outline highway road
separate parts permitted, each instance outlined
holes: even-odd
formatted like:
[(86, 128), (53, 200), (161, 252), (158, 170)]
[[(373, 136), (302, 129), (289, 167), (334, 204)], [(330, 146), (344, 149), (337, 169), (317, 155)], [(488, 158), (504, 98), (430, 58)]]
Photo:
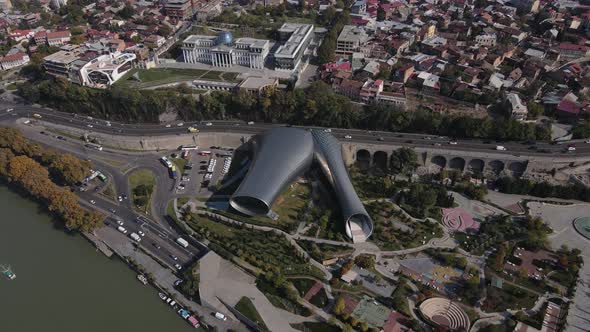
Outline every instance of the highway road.
[[(398, 145), (413, 147), (427, 147), (447, 150), (462, 151), (493, 152), (503, 154), (525, 156), (547, 156), (565, 154), (574, 154), (578, 156), (590, 156), (590, 145), (581, 140), (572, 141), (567, 143), (575, 145), (576, 152), (567, 152), (568, 144), (552, 144), (545, 142), (499, 142), (482, 139), (463, 139), (453, 140), (447, 137), (424, 134), (403, 133), (331, 128), (332, 134), (343, 142), (361, 143), (365, 144)], [(249, 125), (242, 121), (220, 121), (180, 122), (170, 125), (142, 124), (126, 124), (102, 120), (80, 115), (60, 112), (45, 108), (38, 108), (27, 105), (18, 105), (6, 103), (0, 103), (0, 121), (7, 120), (13, 117), (31, 117), (36, 113), (42, 116), (43, 121), (80, 128), (92, 132), (134, 136), (154, 136), (186, 134), (189, 126), (195, 126), (202, 132), (228, 132), (248, 134), (258, 134), (275, 127), (286, 126), (281, 124), (256, 123)], [(497, 144), (505, 147), (507, 151), (496, 151)], [(6, 112), (7, 108), (13, 108), (12, 112)], [(300, 127), (304, 128), (311, 128), (326, 129), (316, 127)], [(454, 140), (456, 145), (450, 144)], [(350, 135), (350, 139), (345, 138)]]

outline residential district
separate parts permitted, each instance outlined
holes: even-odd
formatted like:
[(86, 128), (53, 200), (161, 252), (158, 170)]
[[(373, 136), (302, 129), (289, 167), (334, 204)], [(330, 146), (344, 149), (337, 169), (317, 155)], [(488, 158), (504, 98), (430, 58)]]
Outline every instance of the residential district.
[[(590, 2), (583, 0), (209, 0), (0, 0), (0, 179), (31, 195), (73, 231), (77, 230), (107, 256), (119, 257), (137, 272), (139, 282), (155, 287), (154, 300), (162, 300), (190, 327), (208, 331), (590, 331), (590, 270), (583, 262), (590, 254)], [(18, 279), (8, 268), (4, 275)]]

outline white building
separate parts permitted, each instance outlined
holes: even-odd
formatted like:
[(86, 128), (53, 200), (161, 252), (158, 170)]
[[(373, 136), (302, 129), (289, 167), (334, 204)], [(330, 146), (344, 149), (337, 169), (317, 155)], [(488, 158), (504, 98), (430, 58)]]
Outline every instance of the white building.
[(98, 88), (105, 88), (113, 84), (128, 72), (132, 67), (132, 62), (136, 59), (136, 55), (132, 53), (112, 53), (99, 56), (88, 62), (80, 68), (80, 76), (82, 85)]
[(52, 0), (52, 3), (55, 8), (57, 8), (57, 9), (67, 5), (67, 0)]
[(336, 53), (346, 55), (356, 52), (360, 51), (361, 46), (362, 46), (368, 41), (369, 37), (363, 28), (351, 25), (346, 25), (341, 32), (337, 38)]
[(284, 23), (278, 31), (280, 38), (280, 40), (285, 42), (277, 50), (274, 54), (275, 64), (275, 70), (286, 70), (291, 71), (296, 69), (302, 61), (304, 55), (314, 36), (314, 26), (310, 24)]
[(528, 112), (527, 106), (523, 103), (518, 94), (514, 93), (507, 93), (506, 96), (507, 103), (510, 108), (510, 112), (512, 117), (517, 120), (522, 120), (526, 119)]
[(11, 9), (12, 7), (12, 5), (11, 0), (0, 0), (0, 10), (3, 11), (7, 11)]
[(269, 52), (269, 41), (265, 40), (250, 38), (240, 38), (234, 41), (230, 32), (222, 32), (217, 36), (191, 35), (184, 40), (182, 49), (183, 53), (184, 62), (191, 63), (205, 63), (220, 67), (230, 67), (234, 65), (241, 65), (256, 69), (262, 69)]
[(2, 70), (6, 70), (17, 67), (27, 64), (30, 60), (29, 56), (27, 54), (23, 53), (17, 53), (13, 54), (7, 55), (3, 57), (0, 57), (0, 69)]
[(479, 46), (484, 46), (491, 47), (495, 46), (497, 41), (497, 37), (496, 34), (482, 34), (475, 37), (475, 43)]

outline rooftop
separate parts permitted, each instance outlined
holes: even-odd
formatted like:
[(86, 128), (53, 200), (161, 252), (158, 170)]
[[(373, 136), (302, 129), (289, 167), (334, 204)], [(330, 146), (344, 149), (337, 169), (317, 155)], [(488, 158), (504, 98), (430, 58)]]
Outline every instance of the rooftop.
[(301, 47), (304, 41), (309, 34), (313, 33), (314, 26), (310, 24), (284, 23), (278, 31), (281, 33), (291, 33), (291, 34), (286, 43), (280, 46), (275, 53), (275, 57), (284, 58), (291, 58), (295, 56)]
[(338, 41), (343, 42), (354, 42), (363, 43), (368, 40), (368, 36), (364, 29), (358, 27), (353, 25), (346, 25), (343, 29), (338, 37)]

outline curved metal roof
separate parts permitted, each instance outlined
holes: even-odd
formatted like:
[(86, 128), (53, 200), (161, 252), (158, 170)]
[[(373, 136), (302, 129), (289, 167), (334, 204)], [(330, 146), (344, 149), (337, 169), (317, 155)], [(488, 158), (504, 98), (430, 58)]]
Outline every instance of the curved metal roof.
[(267, 132), (257, 141), (254, 160), (245, 178), (230, 199), (231, 206), (242, 213), (252, 216), (257, 215), (264, 215), (268, 213), (273, 202), (284, 189), (289, 184), (309, 168), (313, 159), (313, 140), (307, 131), (294, 128), (273, 128)]
[(347, 235), (355, 242), (364, 241), (370, 236), (373, 230), (373, 224), (361, 201), (358, 197), (352, 185), (342, 158), (341, 144), (331, 134), (318, 130), (307, 131), (303, 129), (281, 127), (271, 129), (255, 142), (257, 146), (253, 162), (245, 178), (230, 200), (230, 204), (234, 209), (251, 216), (268, 214), (273, 203), (279, 194), (293, 181), (310, 167), (314, 158), (319, 164), (333, 187), (342, 210)]

